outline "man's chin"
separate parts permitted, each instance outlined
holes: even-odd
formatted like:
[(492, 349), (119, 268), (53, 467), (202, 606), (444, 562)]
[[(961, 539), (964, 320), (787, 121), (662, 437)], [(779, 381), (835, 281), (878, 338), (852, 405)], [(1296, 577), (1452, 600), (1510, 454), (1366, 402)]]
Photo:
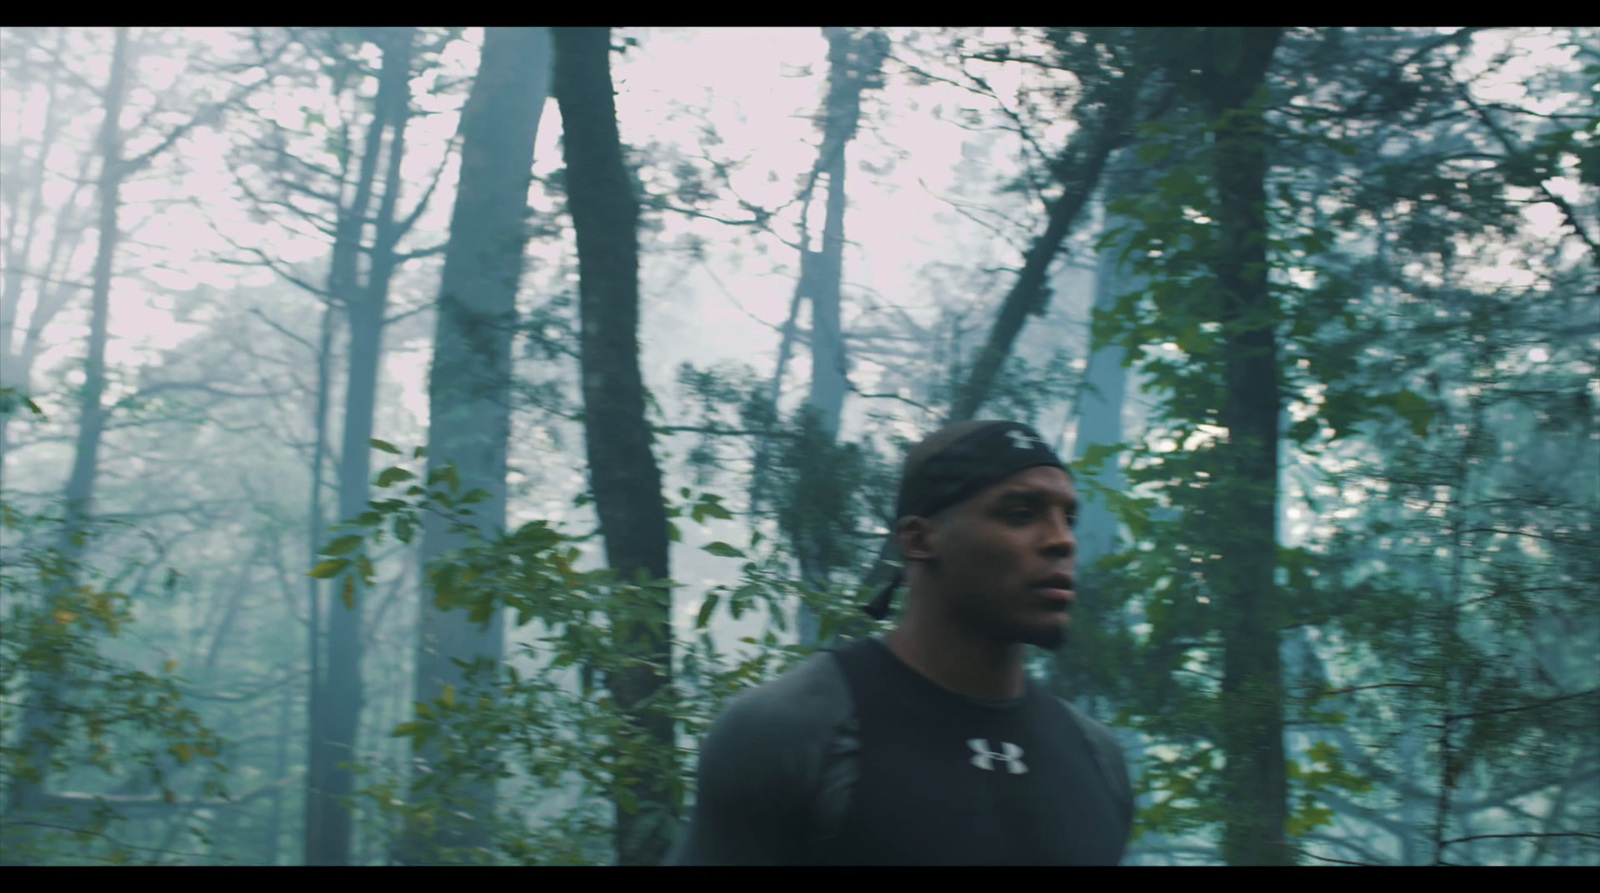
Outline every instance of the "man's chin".
[(1056, 651), (1062, 649), (1068, 643), (1070, 631), (1070, 617), (1063, 616), (1055, 622), (1026, 629), (1024, 636), (1019, 637), (1021, 642), (1049, 651)]

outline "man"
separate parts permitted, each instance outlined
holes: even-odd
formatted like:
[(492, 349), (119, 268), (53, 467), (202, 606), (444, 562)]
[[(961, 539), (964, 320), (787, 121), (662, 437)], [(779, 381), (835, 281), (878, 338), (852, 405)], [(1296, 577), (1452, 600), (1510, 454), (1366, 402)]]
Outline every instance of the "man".
[[(905, 565), (909, 604), (903, 622), (885, 638), (867, 638), (815, 656), (791, 672), (734, 699), (717, 719), (700, 749), (698, 799), (690, 824), (667, 864), (992, 865), (1113, 865), (1121, 861), (1131, 828), (1133, 800), (1124, 758), (1108, 730), (1049, 694), (1023, 672), (1027, 644), (1054, 650), (1065, 642), (1073, 593), (1076, 493), (1065, 467), (1033, 429), (1015, 422), (969, 421), (937, 431), (910, 452), (902, 475), (896, 536)], [(898, 576), (866, 610), (878, 618), (886, 617)]]

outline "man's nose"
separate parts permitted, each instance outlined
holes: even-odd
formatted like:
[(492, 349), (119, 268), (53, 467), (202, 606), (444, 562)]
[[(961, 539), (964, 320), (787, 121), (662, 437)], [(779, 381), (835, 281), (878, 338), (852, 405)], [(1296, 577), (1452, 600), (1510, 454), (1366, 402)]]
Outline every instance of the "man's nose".
[(1071, 526), (1064, 517), (1055, 517), (1051, 521), (1043, 543), (1044, 551), (1054, 557), (1069, 557), (1075, 554), (1076, 546), (1075, 534)]

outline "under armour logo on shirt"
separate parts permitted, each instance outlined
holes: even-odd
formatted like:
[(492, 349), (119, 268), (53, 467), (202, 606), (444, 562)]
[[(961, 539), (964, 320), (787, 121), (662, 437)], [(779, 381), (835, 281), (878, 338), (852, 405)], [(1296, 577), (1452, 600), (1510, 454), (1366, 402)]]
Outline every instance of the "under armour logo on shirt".
[(1032, 435), (1017, 429), (1011, 429), (1006, 431), (1006, 435), (1012, 440), (1014, 447), (1021, 449), (1031, 449), (1037, 447), (1046, 447), (1043, 441)]
[(995, 771), (994, 762), (998, 760), (1007, 764), (1008, 770), (1011, 774), (1020, 774), (1028, 772), (1027, 768), (1020, 759), (1024, 750), (1018, 745), (1007, 742), (1001, 742), (1001, 749), (998, 753), (990, 749), (987, 739), (976, 738), (968, 740), (968, 746), (975, 752), (971, 760), (973, 765), (984, 770)]

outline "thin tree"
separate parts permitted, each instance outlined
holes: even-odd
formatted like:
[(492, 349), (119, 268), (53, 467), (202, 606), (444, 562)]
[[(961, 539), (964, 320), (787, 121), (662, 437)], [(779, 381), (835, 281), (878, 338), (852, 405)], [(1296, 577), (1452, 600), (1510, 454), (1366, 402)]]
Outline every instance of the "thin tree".
[[(784, 327), (769, 397), (775, 407), (795, 337), (797, 316), (803, 303), (812, 308), (810, 389), (802, 411), (801, 440), (790, 448), (798, 473), (786, 512), (803, 580), (814, 588), (827, 588), (829, 574), (841, 562), (832, 528), (840, 494), (837, 480), (830, 476), (844, 400), (849, 387), (845, 343), (840, 321), (846, 200), (847, 147), (858, 131), (863, 92), (882, 84), (881, 71), (887, 52), (886, 37), (879, 31), (857, 34), (846, 28), (828, 27), (821, 29), (829, 44), (828, 90), (820, 117), (822, 136), (816, 161), (801, 193), (799, 274), (788, 319)], [(809, 228), (810, 209), (817, 181), (825, 175), (827, 190), (820, 250), (812, 250)], [(751, 490), (759, 502), (764, 492), (774, 444), (765, 437), (758, 444)], [(818, 630), (817, 619), (807, 607), (801, 606), (798, 621), (801, 643), (814, 644)]]
[[(373, 415), (389, 281), (398, 261), (396, 245), (407, 226), (396, 218), (410, 96), (409, 87), (415, 28), (384, 28), (373, 35), (384, 51), (373, 120), (367, 133), (353, 206), (339, 220), (327, 291), (346, 313), (349, 335), (344, 420), (338, 470), (340, 518), (354, 518), (367, 510)], [(353, 821), (346, 799), (352, 794), (356, 739), (364, 697), (361, 670), (361, 581), (349, 575), (342, 597), (329, 605), (325, 673), (311, 732), (312, 755), (306, 830), (306, 862), (315, 865), (348, 865)], [(365, 281), (359, 277), (358, 265), (380, 153), (386, 153), (386, 168)]]
[[(610, 30), (606, 28), (564, 28), (553, 31), (555, 53), (554, 90), (562, 117), (567, 196), (577, 240), (581, 326), (580, 359), (588, 467), (608, 563), (624, 585), (642, 578), (668, 579), (669, 540), (660, 469), (654, 456), (639, 358), (638, 201), (620, 142), (610, 67)], [(619, 649), (639, 658), (637, 665), (613, 674), (606, 682), (618, 707), (657, 748), (670, 754), (675, 744), (673, 723), (663, 712), (646, 709), (645, 702), (671, 682), (670, 591), (650, 590), (645, 602), (610, 621)], [(674, 815), (672, 768), (646, 767), (639, 770), (629, 798), (619, 798), (615, 808), (617, 856), (622, 865), (658, 864), (667, 852)]]

